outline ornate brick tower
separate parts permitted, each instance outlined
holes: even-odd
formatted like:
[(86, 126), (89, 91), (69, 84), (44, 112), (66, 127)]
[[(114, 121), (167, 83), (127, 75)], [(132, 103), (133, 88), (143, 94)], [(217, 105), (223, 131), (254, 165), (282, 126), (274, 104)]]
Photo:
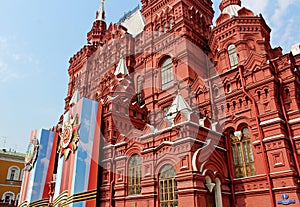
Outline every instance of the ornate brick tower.
[(96, 18), (93, 24), (93, 26), (90, 32), (88, 33), (87, 38), (88, 42), (92, 44), (96, 44), (103, 43), (102, 39), (105, 34), (106, 28), (105, 14), (104, 5), (104, 0), (102, 0), (99, 9), (96, 14)]
[[(215, 101), (219, 120), (224, 123), (226, 140), (231, 141), (228, 150), (231, 166), (229, 166), (231, 176), (234, 205), (239, 206), (257, 205), (259, 199), (269, 199), (269, 206), (275, 206), (282, 193), (288, 192), (297, 200), (299, 196), (296, 192), (296, 188), (286, 186), (298, 186), (299, 164), (296, 146), (297, 140), (293, 139), (298, 132), (291, 130), (294, 126), (290, 124), (298, 116), (299, 104), (292, 104), (297, 98), (296, 94), (291, 95), (290, 90), (294, 91), (294, 84), (298, 84), (295, 78), (300, 75), (294, 64), (295, 60), (290, 54), (282, 55), (280, 48), (272, 49), (270, 45), (270, 30), (261, 15), (256, 16), (248, 9), (241, 6), (241, 1), (223, 0), (220, 5), (221, 14), (216, 21), (216, 26), (212, 29), (209, 43), (214, 63), (222, 80), (222, 83), (213, 81), (215, 94)], [(220, 103), (217, 91), (221, 88), (225, 90), (226, 104)], [(246, 197), (244, 193), (255, 191), (258, 192), (252, 197)], [(242, 150), (241, 145), (246, 146), (248, 142), (249, 148)], [(240, 156), (248, 153), (247, 157)], [(249, 177), (246, 179), (235, 179)]]

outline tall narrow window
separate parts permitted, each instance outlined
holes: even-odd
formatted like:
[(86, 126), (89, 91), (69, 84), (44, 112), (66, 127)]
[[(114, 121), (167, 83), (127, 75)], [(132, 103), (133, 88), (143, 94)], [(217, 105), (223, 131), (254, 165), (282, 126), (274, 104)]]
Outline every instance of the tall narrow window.
[(230, 46), (229, 44), (228, 51), (228, 52), (230, 63), (231, 68), (235, 68), (238, 64), (238, 60), (236, 50), (234, 45), (232, 43)]
[(237, 178), (244, 177), (252, 176), (256, 174), (255, 170), (254, 159), (250, 138), (250, 134), (249, 130), (247, 127), (243, 128), (241, 132), (232, 133), (231, 135), (232, 147), (233, 157), (235, 170), (235, 174)]
[(172, 20), (170, 20), (169, 25), (170, 31), (173, 27), (173, 23)]
[(162, 86), (162, 90), (164, 90), (169, 88), (173, 86), (174, 82), (174, 77), (172, 65), (172, 60), (173, 59), (169, 58), (163, 62), (161, 72)]
[(162, 169), (159, 178), (159, 183), (160, 203), (160, 207), (178, 207), (178, 200), (177, 187), (177, 183), (175, 179), (176, 173), (176, 172), (173, 166), (169, 165), (165, 165)]
[(164, 24), (163, 31), (165, 34), (167, 31), (167, 26), (168, 25)]
[(9, 168), (7, 176), (7, 180), (16, 180), (16, 182), (19, 178), (20, 169), (18, 167), (14, 166), (13, 166)]
[(141, 187), (140, 185), (141, 179), (142, 165), (142, 161), (139, 155), (133, 155), (130, 159), (128, 169), (128, 194), (131, 195), (136, 195), (141, 193)]
[(141, 98), (142, 84), (142, 80), (141, 76), (138, 76), (137, 79), (137, 100), (140, 105), (141, 103)]

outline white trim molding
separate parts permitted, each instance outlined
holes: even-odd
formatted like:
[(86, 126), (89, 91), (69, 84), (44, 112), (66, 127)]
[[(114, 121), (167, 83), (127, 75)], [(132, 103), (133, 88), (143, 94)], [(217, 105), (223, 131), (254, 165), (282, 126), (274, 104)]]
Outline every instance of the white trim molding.
[(283, 119), (279, 118), (275, 118), (273, 119), (272, 119), (264, 121), (261, 122), (260, 125), (261, 126), (267, 125), (275, 122), (280, 122), (285, 123), (285, 121)]

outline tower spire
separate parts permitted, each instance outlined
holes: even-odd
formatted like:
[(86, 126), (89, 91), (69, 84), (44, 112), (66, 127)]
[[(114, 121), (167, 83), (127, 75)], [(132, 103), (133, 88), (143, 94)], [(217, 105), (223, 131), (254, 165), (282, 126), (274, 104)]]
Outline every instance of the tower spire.
[(241, 0), (222, 0), (219, 6), (219, 7), (221, 11), (221, 12), (227, 7), (233, 5), (241, 6)]
[(105, 0), (101, 0), (101, 2), (98, 12), (97, 10), (96, 19), (95, 21), (100, 20), (101, 21), (105, 21), (105, 17), (104, 4)]

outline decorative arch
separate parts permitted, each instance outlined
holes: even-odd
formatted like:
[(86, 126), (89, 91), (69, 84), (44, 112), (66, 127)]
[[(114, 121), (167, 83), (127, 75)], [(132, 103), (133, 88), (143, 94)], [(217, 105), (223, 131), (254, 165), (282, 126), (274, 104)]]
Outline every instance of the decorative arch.
[(10, 191), (5, 191), (7, 192), (4, 192), (2, 196), (2, 200), (6, 203), (11, 203), (11, 200), (12, 202), (15, 198), (15, 194), (14, 193)]
[(134, 145), (129, 146), (127, 151), (125, 152), (125, 156), (130, 157), (134, 155), (135, 154), (139, 155), (140, 157), (141, 155), (142, 146), (141, 145), (137, 145), (137, 143), (132, 144)]
[(227, 176), (228, 172), (225, 160), (223, 155), (222, 157), (222, 153), (218, 152), (213, 145), (215, 144), (211, 142), (210, 143), (204, 147), (198, 149), (194, 154), (192, 160), (193, 170), (195, 171), (199, 171), (203, 176), (208, 174), (211, 170), (211, 177), (213, 178), (216, 173), (220, 173), (225, 176)]
[(155, 171), (155, 175), (159, 175), (161, 170), (164, 167), (162, 166), (169, 165), (174, 166), (175, 170), (176, 170), (177, 167), (176, 164), (177, 163), (176, 160), (173, 159), (173, 156), (165, 155), (167, 156), (165, 156), (161, 159), (159, 159), (156, 165)]
[(221, 191), (222, 187), (221, 179), (218, 177), (217, 177), (207, 174), (205, 177), (205, 183), (204, 183), (208, 190), (209, 191), (206, 197), (206, 203), (210, 203), (210, 204), (214, 203), (216, 207), (221, 207), (223, 206), (222, 201), (222, 195)]

